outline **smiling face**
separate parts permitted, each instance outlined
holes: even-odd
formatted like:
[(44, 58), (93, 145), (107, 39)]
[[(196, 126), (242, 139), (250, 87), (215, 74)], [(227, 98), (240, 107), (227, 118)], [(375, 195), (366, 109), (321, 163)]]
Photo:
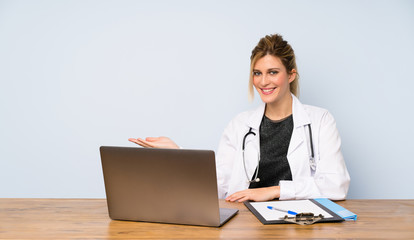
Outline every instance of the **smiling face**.
[(265, 56), (257, 60), (256, 64), (254, 65), (252, 73), (253, 77), (253, 84), (260, 96), (263, 102), (267, 104), (282, 104), (289, 100), (291, 96), (290, 93), (290, 84), (295, 78), (296, 73), (294, 69), (289, 75), (285, 67), (279, 58), (271, 55), (265, 55)]

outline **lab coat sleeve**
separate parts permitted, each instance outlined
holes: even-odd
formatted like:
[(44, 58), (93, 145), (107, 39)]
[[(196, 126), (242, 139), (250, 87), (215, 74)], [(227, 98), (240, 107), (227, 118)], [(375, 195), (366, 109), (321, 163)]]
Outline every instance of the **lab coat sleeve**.
[(338, 131), (336, 127), (336, 123), (332, 115), (327, 111), (321, 116), (319, 131), (315, 134), (318, 134), (318, 156), (316, 170), (314, 176), (294, 176), (292, 181), (281, 181), (280, 184), (281, 191), (280, 200), (295, 199), (307, 199), (319, 197), (325, 197), (334, 200), (340, 200), (345, 199), (349, 188), (350, 179), (341, 150), (341, 140)]
[(228, 192), (229, 184), (232, 171), (237, 148), (236, 141), (235, 126), (234, 119), (226, 128), (223, 133), (220, 141), (216, 157), (217, 180), (218, 188), (218, 195), (220, 199), (225, 198)]

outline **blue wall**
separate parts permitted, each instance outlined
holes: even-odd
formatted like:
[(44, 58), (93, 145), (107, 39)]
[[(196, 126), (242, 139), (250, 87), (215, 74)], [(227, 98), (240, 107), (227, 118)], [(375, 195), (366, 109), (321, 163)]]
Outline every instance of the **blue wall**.
[(135, 146), (126, 140), (131, 137), (168, 135), (182, 146), (190, 148), (216, 149), (223, 129), (238, 112), (254, 108), (260, 100), (249, 103), (247, 99), (247, 87), (250, 52), (260, 38), (267, 34), (280, 33), (289, 41), (296, 51), (301, 79), (301, 101), (329, 109), (336, 119), (343, 142), (343, 152), (352, 180), (348, 198), (414, 198), (414, 189), (411, 185), (414, 166), (412, 90), (414, 83), (411, 71), (414, 67), (414, 1), (151, 1), (0, 1), (0, 197), (105, 197), (98, 147), (102, 145)]

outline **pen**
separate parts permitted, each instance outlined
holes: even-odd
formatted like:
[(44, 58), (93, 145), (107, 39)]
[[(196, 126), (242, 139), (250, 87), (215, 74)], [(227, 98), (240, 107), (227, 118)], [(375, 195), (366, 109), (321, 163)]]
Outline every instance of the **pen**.
[(293, 211), (287, 210), (285, 210), (277, 208), (271, 206), (267, 206), (267, 208), (271, 210), (275, 210), (288, 213), (289, 214), (293, 215), (297, 215), (297, 213)]

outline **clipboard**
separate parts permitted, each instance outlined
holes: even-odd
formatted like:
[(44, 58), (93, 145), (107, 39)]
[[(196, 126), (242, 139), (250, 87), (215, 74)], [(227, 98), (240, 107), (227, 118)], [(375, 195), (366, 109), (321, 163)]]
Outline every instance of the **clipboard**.
[(341, 222), (345, 220), (334, 212), (314, 199), (310, 199), (308, 200), (297, 200), (279, 201), (257, 202), (253, 202), (245, 201), (244, 203), (247, 208), (264, 224), (283, 224), (290, 223), (282, 219), (289, 213), (272, 210), (267, 207), (270, 206), (291, 211), (294, 211), (298, 213), (307, 212), (311, 212), (316, 215), (321, 214), (325, 216), (316, 223), (333, 222)]

